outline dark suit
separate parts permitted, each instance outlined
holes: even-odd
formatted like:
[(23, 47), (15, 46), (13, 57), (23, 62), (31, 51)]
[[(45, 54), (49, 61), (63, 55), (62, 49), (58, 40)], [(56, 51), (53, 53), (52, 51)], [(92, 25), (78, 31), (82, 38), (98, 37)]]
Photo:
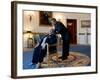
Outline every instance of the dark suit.
[[(47, 39), (47, 43), (50, 45), (56, 44), (57, 42), (57, 36), (54, 34), (50, 34), (52, 35), (49, 35)], [(57, 51), (57, 46), (56, 45), (54, 46), (49, 46), (49, 52), (52, 53), (56, 53)]]
[(55, 25), (54, 24), (55, 28), (54, 33), (59, 34), (61, 34), (63, 42), (62, 53), (62, 60), (67, 58), (67, 57), (69, 54), (69, 49), (70, 39), (70, 35), (68, 30), (62, 23), (57, 21)]
[(32, 63), (35, 64), (43, 62), (44, 57), (46, 56), (46, 51), (47, 53), (46, 45), (44, 49), (42, 49), (41, 43), (43, 42), (43, 38), (39, 43), (39, 45), (35, 47), (33, 52)]
[[(39, 45), (34, 48), (34, 50), (32, 60), (33, 65), (35, 62), (35, 64), (43, 62), (44, 57), (46, 56), (47, 51), (47, 47), (46, 45), (44, 49), (43, 50), (41, 45), (45, 37), (47, 37), (45, 41), (45, 43), (48, 43), (50, 45), (57, 43), (57, 39), (55, 34), (50, 34), (52, 35), (47, 35), (43, 37), (39, 43)], [(53, 53), (54, 52), (56, 52), (56, 46), (52, 46), (54, 47), (50, 47), (49, 50), (49, 51)]]

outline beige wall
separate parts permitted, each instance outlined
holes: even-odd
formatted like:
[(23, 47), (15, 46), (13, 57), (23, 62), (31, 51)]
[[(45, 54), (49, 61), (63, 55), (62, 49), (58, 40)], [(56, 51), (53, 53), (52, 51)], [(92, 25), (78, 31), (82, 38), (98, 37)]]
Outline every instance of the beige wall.
[[(87, 39), (86, 35), (80, 35), (78, 34), (81, 33), (85, 33), (86, 34), (86, 30), (87, 32), (86, 28), (81, 28), (81, 20), (90, 20), (91, 19), (91, 15), (89, 14), (75, 13), (65, 13), (57, 12), (53, 12), (53, 17), (56, 18), (56, 19), (61, 21), (62, 22), (66, 25), (67, 25), (66, 20), (69, 19), (77, 19), (77, 43), (80, 44), (87, 44), (87, 40), (85, 39)], [(40, 26), (39, 23), (39, 12), (37, 11), (30, 11), (30, 13), (27, 13), (25, 10), (24, 15), (24, 26), (23, 31), (30, 30), (34, 32), (49, 32), (49, 29), (50, 25), (49, 27), (45, 26)], [(27, 45), (26, 40), (28, 39), (24, 38), (24, 47), (28, 46)], [(31, 14), (32, 18), (31, 22), (29, 21), (29, 17)], [(88, 36), (88, 44), (90, 44), (90, 36)], [(90, 32), (90, 27), (88, 30), (89, 34)]]
[[(89, 34), (90, 32), (90, 28), (86, 29), (88, 28), (81, 28), (81, 20), (90, 20), (91, 19), (91, 15), (89, 14), (75, 13), (56, 13), (58, 12), (54, 13), (54, 17), (58, 17), (57, 18), (61, 17), (61, 21), (66, 25), (67, 25), (66, 20), (67, 19), (77, 19), (77, 43), (80, 44), (87, 44), (87, 34), (86, 36), (87, 30)], [(88, 36), (88, 44), (90, 44), (90, 36)], [(79, 33), (83, 33), (86, 35), (79, 35)]]
[[(32, 18), (32, 21), (30, 23), (29, 18), (29, 14), (25, 13), (24, 18), (25, 22), (24, 23), (24, 31), (28, 30), (28, 29), (34, 32), (48, 32), (49, 30), (47, 26), (40, 26), (39, 23), (39, 12), (37, 11), (33, 11), (33, 14), (31, 14)], [(32, 12), (31, 11), (31, 13), (32, 13)]]

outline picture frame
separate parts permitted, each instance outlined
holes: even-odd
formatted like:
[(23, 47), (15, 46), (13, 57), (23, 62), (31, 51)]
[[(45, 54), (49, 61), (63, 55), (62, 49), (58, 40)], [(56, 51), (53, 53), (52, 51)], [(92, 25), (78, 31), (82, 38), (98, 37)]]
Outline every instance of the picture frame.
[(50, 17), (52, 17), (52, 12), (42, 11), (39, 12), (39, 18), (40, 16), (39, 21), (40, 26), (47, 25), (45, 26), (50, 26), (51, 24), (48, 19)]
[(91, 21), (89, 20), (82, 20), (81, 23), (81, 27), (83, 28), (87, 28), (91, 26)]
[[(29, 78), (40, 77), (44, 77), (61, 76), (72, 75), (89, 74), (96, 74), (98, 72), (97, 63), (97, 55), (98, 57), (97, 51), (98, 47), (97, 46), (97, 25), (98, 21), (97, 16), (97, 6), (83, 5), (66, 4), (49, 3), (30, 2), (20, 1), (12, 1), (11, 4), (11, 78)], [(92, 42), (91, 47), (91, 65), (89, 66), (72, 67), (53, 68), (39, 69), (29, 69), (27, 70), (23, 69), (23, 38), (23, 20), (23, 12), (24, 10), (45, 11), (49, 11), (60, 12), (64, 12), (64, 13), (68, 12), (75, 13), (87, 13), (91, 14), (92, 18), (90, 19), (91, 21), (91, 44)], [(32, 22), (32, 17), (31, 20)]]

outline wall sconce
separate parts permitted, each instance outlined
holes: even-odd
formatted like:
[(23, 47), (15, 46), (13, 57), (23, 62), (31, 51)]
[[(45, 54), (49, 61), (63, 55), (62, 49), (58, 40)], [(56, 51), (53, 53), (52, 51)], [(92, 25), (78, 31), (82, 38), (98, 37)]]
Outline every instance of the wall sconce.
[(32, 15), (29, 15), (29, 21), (31, 22), (32, 19)]
[(31, 23), (32, 19), (33, 14), (34, 16), (34, 11), (25, 11), (26, 15), (30, 16), (29, 17), (29, 20)]

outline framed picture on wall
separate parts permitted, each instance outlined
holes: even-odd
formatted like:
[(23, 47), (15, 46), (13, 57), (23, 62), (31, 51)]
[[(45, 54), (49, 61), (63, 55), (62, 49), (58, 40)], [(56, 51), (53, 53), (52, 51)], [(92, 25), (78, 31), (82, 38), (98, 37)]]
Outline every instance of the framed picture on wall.
[(49, 22), (49, 18), (52, 18), (52, 12), (46, 11), (40, 11), (39, 14), (39, 22), (40, 26), (44, 26), (42, 25), (46, 26), (50, 26), (52, 24)]
[(81, 23), (81, 27), (83, 28), (87, 28), (91, 27), (91, 21), (89, 20), (82, 20)]
[[(97, 73), (97, 21), (97, 6), (75, 5), (64, 4), (44, 3), (32, 2), (16, 1), (12, 1), (11, 4), (11, 77), (14, 78), (20, 78), (39, 77), (56, 76), (73, 75), (86, 74), (90, 74)], [(66, 35), (62, 37), (62, 36), (58, 34), (54, 34), (53, 37), (55, 38), (49, 39), (52, 37), (49, 31), (50, 31), (50, 28), (48, 27), (40, 27), (40, 25), (49, 25), (48, 21), (48, 17), (50, 17), (55, 20), (61, 24), (65, 23), (63, 26), (66, 26), (66, 19), (70, 17), (69, 23), (71, 32), (75, 32), (76, 33), (72, 33), (74, 38), (76, 35), (76, 42), (74, 45), (76, 46), (70, 45), (69, 51), (69, 54), (66, 59), (63, 60), (62, 57), (62, 51), (66, 49), (62, 49), (63, 44), (59, 44), (59, 40), (63, 39)], [(80, 24), (84, 27), (89, 27), (91, 31), (90, 45), (83, 45), (81, 44), (79, 45), (77, 34), (78, 33), (80, 29), (77, 28), (82, 27), (78, 24)], [(28, 44), (32, 45), (36, 45), (33, 47), (27, 47), (27, 41), (29, 38), (32, 39), (30, 43)], [(84, 20), (83, 17), (87, 19), (87, 18), (91, 21), (87, 21), (79, 22), (79, 20)], [(75, 17), (78, 17), (77, 19), (73, 20), (73, 15), (75, 15)], [(27, 32), (31, 32), (31, 35), (28, 34), (30, 33), (22, 34), (26, 31)], [(50, 43), (46, 42), (47, 39), (51, 41)], [(76, 24), (76, 29), (75, 26), (73, 31), (73, 28), (74, 24)], [(85, 40), (81, 39), (81, 42)], [(54, 47), (52, 48), (50, 50), (50, 47)], [(63, 29), (66, 30), (66, 27)], [(79, 16), (80, 18), (78, 21)], [(61, 19), (60, 20), (60, 21), (57, 20)], [(91, 26), (91, 27), (88, 26), (92, 25)], [(54, 43), (51, 42), (54, 41)]]

